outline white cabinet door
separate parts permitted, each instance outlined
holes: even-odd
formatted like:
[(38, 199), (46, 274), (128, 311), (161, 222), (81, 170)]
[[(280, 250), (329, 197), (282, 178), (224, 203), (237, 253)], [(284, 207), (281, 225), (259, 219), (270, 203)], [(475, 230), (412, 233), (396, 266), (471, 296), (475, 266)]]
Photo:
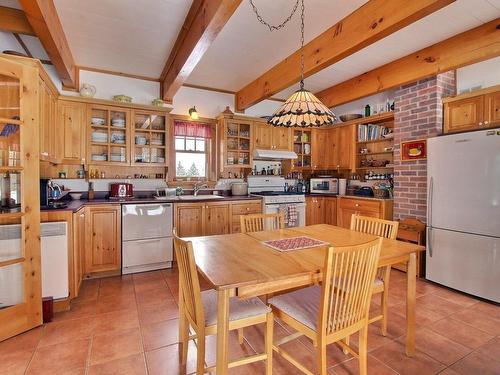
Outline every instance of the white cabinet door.
[(145, 266), (173, 261), (173, 242), (172, 238), (157, 238), (155, 239), (149, 239), (124, 242), (122, 246), (123, 262), (123, 272), (126, 273), (126, 268), (137, 266)]

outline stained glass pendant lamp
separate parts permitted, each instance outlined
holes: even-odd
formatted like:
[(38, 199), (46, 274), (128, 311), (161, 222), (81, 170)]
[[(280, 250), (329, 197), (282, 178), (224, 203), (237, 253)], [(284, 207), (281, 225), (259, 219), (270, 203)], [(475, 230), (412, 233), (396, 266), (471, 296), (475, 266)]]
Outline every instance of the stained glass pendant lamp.
[(268, 27), (271, 31), (280, 29), (290, 20), (297, 9), (300, 1), (301, 7), (301, 73), (300, 88), (295, 92), (279, 107), (268, 121), (268, 123), (274, 126), (295, 127), (301, 127), (305, 128), (312, 127), (316, 127), (333, 124), (337, 119), (334, 113), (326, 106), (312, 93), (304, 88), (304, 9), (304, 0), (297, 0), (291, 14), (284, 22), (277, 26), (270, 25), (260, 16), (252, 0), (249, 0), (259, 21)]

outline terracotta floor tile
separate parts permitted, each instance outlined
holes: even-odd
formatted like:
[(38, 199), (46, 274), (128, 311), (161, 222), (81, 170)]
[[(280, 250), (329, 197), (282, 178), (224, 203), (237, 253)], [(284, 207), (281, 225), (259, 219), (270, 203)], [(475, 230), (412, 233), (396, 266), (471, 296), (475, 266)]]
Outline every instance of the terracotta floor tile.
[(111, 285), (99, 288), (99, 299), (101, 299), (110, 296), (115, 296), (130, 297), (135, 298), (135, 293), (134, 286), (132, 282), (122, 285)]
[(43, 326), (32, 329), (22, 334), (20, 334), (2, 342), (0, 342), (0, 357), (11, 352), (16, 351), (34, 351), (38, 344), (40, 340), (44, 330)]
[(479, 313), (495, 319), (500, 320), (500, 306), (490, 303), (481, 301), (476, 304), (471, 307), (471, 308)]
[[(237, 331), (231, 331), (229, 337), (229, 349), (228, 356), (230, 361), (238, 359), (247, 356), (255, 354), (256, 352), (252, 346), (246, 340), (243, 345), (239, 345), (237, 338)], [(208, 366), (213, 366), (216, 362), (216, 335), (206, 336), (206, 346), (205, 361)], [(189, 350), (194, 350), (196, 355), (196, 348), (189, 347)]]
[(478, 353), (482, 355), (487, 356), (495, 360), (499, 360), (500, 358), (500, 337), (496, 337), (480, 347), (476, 350), (476, 353)]
[(495, 336), (500, 335), (500, 320), (492, 318), (487, 315), (483, 314), (479, 314), (474, 309), (468, 309), (452, 315), (451, 317), (456, 320), (458, 320), (468, 324), (485, 332)]
[(136, 310), (137, 306), (134, 294), (125, 296), (119, 295), (111, 295), (104, 297), (100, 297), (97, 302), (96, 309), (97, 314), (99, 314), (117, 311), (124, 310)]
[(136, 292), (136, 299), (139, 306), (145, 306), (153, 304), (157, 304), (163, 302), (168, 302), (169, 300), (173, 300), (173, 296), (168, 287), (164, 287), (166, 288), (158, 289), (147, 290), (140, 292)]
[(91, 365), (88, 371), (88, 375), (146, 375), (147, 371), (145, 361), (144, 354), (140, 353), (142, 354), (137, 354), (123, 358), (110, 361), (95, 365)]
[[(398, 373), (375, 358), (369, 354), (367, 363), (368, 373), (371, 375), (398, 375)], [(355, 375), (359, 374), (359, 361), (355, 358), (344, 362), (330, 369), (329, 374), (342, 375)]]
[(438, 288), (434, 294), (440, 297), (456, 304), (460, 305), (464, 307), (469, 307), (479, 302), (478, 300), (471, 296), (466, 295), (462, 293), (443, 287)]
[(406, 356), (404, 345), (396, 341), (391, 343), (376, 350), (372, 354), (374, 357), (400, 374), (404, 375), (427, 374), (434, 374), (445, 369), (445, 366), (417, 349), (415, 356), (411, 357)]
[(139, 317), (142, 324), (150, 324), (162, 321), (167, 320), (178, 318), (178, 307), (176, 302), (172, 299), (155, 304), (139, 305)]
[[(369, 326), (368, 333), (368, 351), (370, 352), (390, 343), (394, 340), (394, 337), (391, 337), (389, 333), (388, 336), (383, 336), (379, 327), (379, 323), (374, 323)], [(355, 334), (351, 336), (351, 343), (355, 350), (358, 350), (358, 344), (359, 334)], [(388, 330), (390, 333), (389, 329)]]
[(100, 279), (100, 289), (112, 286), (123, 286), (134, 283), (133, 282), (133, 275), (119, 275), (121, 276), (116, 276), (108, 277)]
[[(472, 352), (472, 349), (469, 348), (447, 338), (427, 328), (416, 329), (416, 348), (420, 351), (428, 355), (438, 361), (448, 366), (454, 363)], [(405, 344), (406, 336), (404, 336), (398, 339), (400, 343)]]
[(94, 318), (79, 318), (81, 319), (70, 320), (58, 322), (46, 323), (44, 333), (39, 343), (38, 348), (60, 343), (73, 341), (83, 339), (90, 338), (94, 330), (95, 324)]
[(144, 347), (146, 351), (157, 349), (161, 347), (173, 344), (178, 343), (178, 332), (179, 330), (178, 319), (163, 321), (151, 324), (143, 325), (141, 328), (143, 336), (144, 343)]
[(500, 361), (494, 360), (488, 357), (485, 357), (479, 354), (474, 352), (461, 360), (454, 364), (451, 368), (457, 372), (462, 375), (470, 375), (474, 374), (489, 375), (496, 375), (500, 374)]
[(139, 293), (151, 290), (164, 289), (168, 289), (168, 286), (166, 281), (163, 277), (158, 279), (153, 279), (149, 280), (149, 279), (144, 280), (134, 281), (134, 285), (135, 291)]
[(70, 310), (61, 312), (55, 314), (53, 321), (55, 322), (60, 321), (94, 317), (96, 314), (96, 301), (83, 301), (81, 302), (71, 302)]
[[(146, 352), (146, 359), (149, 375), (178, 375), (182, 374), (179, 362), (179, 348), (177, 344)], [(193, 373), (196, 369), (196, 349), (195, 344), (191, 343), (188, 351), (187, 372), (189, 374)]]
[(19, 350), (12, 350), (0, 354), (0, 375), (20, 375), (24, 374), (31, 358), (32, 358), (33, 354), (31, 350), (27, 351)]
[[(421, 326), (426, 326), (443, 318), (448, 315), (442, 315), (444, 314), (429, 309), (429, 308), (417, 303), (415, 310), (416, 322)], [(406, 320), (406, 303), (397, 305), (389, 306), (389, 313), (393, 313), (397, 314), (402, 318)]]
[(100, 314), (96, 316), (95, 329), (95, 335), (99, 334), (110, 333), (139, 327), (139, 321), (137, 311), (133, 310), (121, 310), (123, 311), (109, 312), (111, 313)]
[(91, 349), (90, 362), (92, 365), (110, 361), (126, 357), (132, 355), (142, 353), (143, 349), (141, 333), (139, 328), (133, 328), (135, 329), (121, 331), (108, 334), (94, 336), (93, 339)]
[(430, 311), (431, 311), (444, 317), (455, 313), (459, 311), (463, 310), (463, 306), (459, 304), (450, 301), (441, 297), (436, 294), (430, 294), (417, 298), (416, 301), (417, 306), (423, 307)]
[(461, 374), (450, 368), (447, 368), (441, 372), (439, 372), (439, 375), (461, 375)]
[(131, 275), (133, 279), (134, 282), (147, 280), (164, 279), (163, 274), (161, 270), (159, 271), (152, 271), (148, 272), (138, 273)]
[(477, 348), (492, 339), (493, 336), (457, 320), (447, 318), (431, 324), (429, 328), (438, 333), (458, 343), (473, 349)]
[(78, 340), (52, 345), (42, 348), (36, 350), (27, 372), (27, 375), (64, 375), (72, 373), (83, 373), (89, 353), (90, 340), (86, 339), (82, 340)]
[[(417, 282), (416, 287), (416, 291), (417, 297), (420, 296), (434, 293), (439, 290), (443, 288), (431, 282), (430, 282), (423, 279), (418, 279)], [(406, 288), (406, 283), (405, 281), (404, 287)]]

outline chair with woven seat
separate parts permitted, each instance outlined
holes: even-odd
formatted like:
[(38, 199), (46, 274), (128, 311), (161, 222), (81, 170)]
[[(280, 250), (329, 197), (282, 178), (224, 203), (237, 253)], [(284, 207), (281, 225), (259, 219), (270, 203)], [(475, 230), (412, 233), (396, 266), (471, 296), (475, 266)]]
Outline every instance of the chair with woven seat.
[(241, 233), (254, 232), (262, 231), (266, 230), (283, 229), (285, 228), (284, 219), (283, 213), (276, 213), (274, 214), (255, 214), (241, 215), (240, 218), (241, 229)]
[[(179, 271), (179, 325), (180, 359), (182, 367), (186, 369), (188, 345), (189, 340), (197, 339), (197, 375), (203, 374), (207, 371), (213, 371), (215, 367), (205, 368), (205, 337), (217, 333), (217, 294), (214, 289), (201, 292), (192, 243), (183, 240), (178, 237), (174, 228), (174, 248)], [(230, 362), (228, 367), (234, 367), (258, 361), (266, 361), (266, 375), (272, 374), (272, 350), (273, 328), (273, 315), (271, 309), (258, 298), (250, 298), (243, 301), (237, 297), (231, 297), (229, 308), (229, 330), (234, 330), (262, 323), (266, 323), (265, 336), (265, 353), (257, 354)], [(194, 331), (194, 335), (190, 335), (190, 328)]]
[[(327, 375), (326, 348), (328, 344), (335, 343), (358, 358), (359, 362), (360, 374), (367, 374), (367, 342), (369, 309), (373, 285), (378, 264), (382, 238), (363, 244), (346, 247), (329, 247), (325, 259), (321, 286), (315, 285), (271, 298), (269, 302), (275, 315), (298, 332), (296, 332), (274, 343), (273, 348), (287, 360), (304, 373), (310, 375), (314, 374), (280, 346), (303, 335), (311, 339), (317, 351), (317, 360), (318, 374)], [(358, 353), (346, 343), (346, 338), (359, 331)]]
[[(356, 214), (351, 216), (351, 224), (350, 229), (356, 231), (371, 234), (390, 239), (396, 239), (398, 230), (399, 222), (386, 220), (376, 218), (361, 216)], [(380, 314), (369, 319), (369, 324), (382, 319), (381, 329), (383, 337), (387, 335), (388, 297), (389, 284), (390, 278), (391, 266), (386, 266), (378, 268), (373, 290), (373, 294), (381, 293), (381, 314)]]

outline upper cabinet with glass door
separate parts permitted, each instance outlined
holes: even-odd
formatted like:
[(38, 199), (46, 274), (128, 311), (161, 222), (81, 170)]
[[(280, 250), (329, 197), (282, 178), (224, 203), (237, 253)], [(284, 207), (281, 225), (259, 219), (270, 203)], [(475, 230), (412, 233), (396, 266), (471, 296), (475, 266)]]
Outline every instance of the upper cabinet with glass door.
[(252, 158), (251, 154), (253, 147), (253, 128), (252, 121), (238, 118), (237, 117), (231, 118), (222, 117), (220, 121), (222, 132), (222, 142), (223, 156), (222, 164), (224, 168), (251, 168), (251, 164)]
[(133, 127), (132, 150), (132, 164), (137, 165), (166, 166), (167, 160), (167, 149), (166, 145), (167, 133), (167, 116), (163, 113), (158, 113), (146, 111), (133, 111)]
[(130, 150), (128, 141), (130, 137), (130, 110), (117, 107), (94, 105), (88, 105), (88, 119), (90, 131), (88, 140), (89, 148), (88, 146), (89, 153), (88, 158), (91, 164), (104, 164), (108, 165), (121, 164), (130, 164)]

